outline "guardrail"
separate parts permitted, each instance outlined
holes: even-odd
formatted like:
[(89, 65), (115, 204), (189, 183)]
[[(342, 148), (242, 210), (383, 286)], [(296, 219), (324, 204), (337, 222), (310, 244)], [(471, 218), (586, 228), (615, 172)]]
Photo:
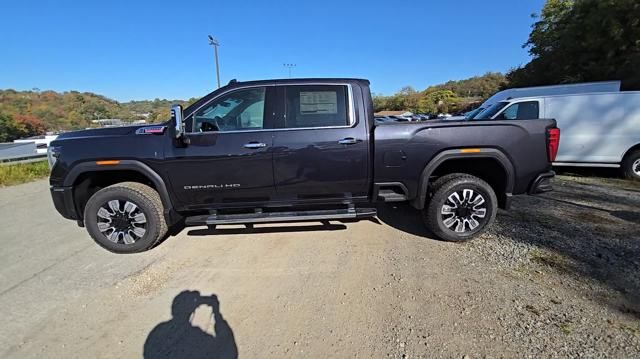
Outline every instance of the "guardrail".
[(47, 159), (47, 153), (41, 153), (43, 154), (22, 155), (12, 156), (8, 157), (0, 158), (0, 165), (8, 165), (24, 163), (29, 163), (42, 161)]

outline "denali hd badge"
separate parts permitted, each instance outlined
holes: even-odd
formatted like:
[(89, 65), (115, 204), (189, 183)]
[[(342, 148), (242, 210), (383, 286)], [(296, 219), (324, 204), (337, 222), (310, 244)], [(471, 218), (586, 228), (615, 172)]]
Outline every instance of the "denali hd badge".
[(241, 187), (241, 185), (239, 184), (209, 184), (207, 185), (188, 185), (184, 186), (185, 191), (186, 190), (192, 190), (211, 189), (229, 189)]

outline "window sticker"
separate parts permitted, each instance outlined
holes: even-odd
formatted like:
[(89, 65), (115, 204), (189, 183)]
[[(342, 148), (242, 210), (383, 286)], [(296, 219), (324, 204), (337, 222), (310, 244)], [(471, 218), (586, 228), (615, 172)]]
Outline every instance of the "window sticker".
[(337, 91), (306, 91), (304, 92), (300, 92), (300, 110), (301, 114), (337, 114)]

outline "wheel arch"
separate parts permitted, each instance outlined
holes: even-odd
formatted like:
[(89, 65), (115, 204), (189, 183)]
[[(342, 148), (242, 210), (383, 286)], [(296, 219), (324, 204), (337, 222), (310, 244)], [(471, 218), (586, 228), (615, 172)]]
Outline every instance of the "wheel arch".
[[(121, 160), (113, 162), (115, 164), (101, 165), (96, 162), (82, 162), (75, 165), (68, 173), (64, 180), (64, 186), (73, 186), (76, 192), (76, 185), (84, 179), (89, 178), (98, 173), (107, 172), (117, 173), (120, 180), (112, 181), (106, 181), (111, 184), (133, 179), (132, 176), (122, 175), (127, 173), (134, 174), (133, 181), (145, 183), (139, 179), (146, 179), (151, 186), (157, 191), (161, 199), (164, 209), (164, 215), (169, 223), (170, 215), (173, 211), (173, 205), (166, 185), (164, 181), (157, 172), (144, 163), (136, 160)], [(75, 203), (77, 213), (81, 216), (83, 211), (79, 207), (80, 203)], [(74, 192), (74, 199), (76, 197)]]
[(622, 157), (621, 164), (627, 157), (627, 156), (636, 151), (640, 151), (640, 143), (637, 143), (626, 150)]
[(621, 173), (625, 178), (635, 180), (640, 180), (640, 175), (638, 172), (638, 168), (636, 164), (639, 157), (637, 156), (632, 156), (635, 154), (640, 154), (640, 143), (630, 147), (625, 153), (620, 163), (620, 167)]
[[(481, 148), (476, 149), (472, 152), (464, 151), (466, 149), (453, 149), (442, 151), (432, 158), (422, 171), (418, 185), (417, 195), (411, 202), (412, 206), (418, 209), (423, 209), (425, 205), (431, 177), (435, 173), (444, 165), (457, 160), (464, 160), (467, 164), (474, 160), (488, 160), (493, 161), (501, 167), (505, 174), (504, 183), (501, 183), (496, 194), (503, 194), (499, 200), (501, 208), (507, 208), (509, 204), (509, 199), (513, 191), (515, 180), (515, 169), (508, 157), (501, 150), (494, 148)], [(468, 173), (463, 170), (462, 173)]]

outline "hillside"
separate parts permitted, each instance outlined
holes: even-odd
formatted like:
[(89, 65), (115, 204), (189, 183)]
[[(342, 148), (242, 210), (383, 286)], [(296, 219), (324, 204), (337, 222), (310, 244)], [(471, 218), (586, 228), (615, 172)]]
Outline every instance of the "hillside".
[[(159, 99), (142, 101), (134, 101), (122, 103), (94, 93), (72, 91), (60, 93), (53, 91), (18, 91), (10, 90), (0, 90), (0, 142), (41, 134), (47, 131), (60, 131), (80, 129), (97, 126), (90, 121), (101, 119), (119, 119), (126, 121), (145, 120), (150, 123), (162, 121), (168, 118), (171, 104), (176, 103), (187, 105), (198, 100), (194, 98), (187, 101)], [(460, 111), (498, 91), (506, 82), (504, 75), (497, 73), (489, 73), (459, 81), (449, 81), (443, 84), (431, 86), (419, 92), (410, 87), (406, 87), (393, 96), (374, 96), (375, 111), (386, 110), (411, 110), (415, 112), (453, 112)]]
[(408, 85), (395, 94), (390, 96), (374, 95), (374, 108), (376, 112), (384, 110), (407, 110), (417, 113), (461, 112), (469, 109), (478, 103), (507, 86), (506, 77), (501, 73), (494, 73), (490, 72), (483, 75), (457, 81), (449, 81), (445, 83), (431, 86), (422, 91), (418, 91)]
[(17, 138), (41, 134), (47, 131), (58, 131), (82, 129), (96, 126), (90, 121), (100, 119), (120, 119), (124, 121), (145, 120), (149, 122), (158, 122), (168, 118), (170, 105), (176, 103), (185, 105), (197, 99), (192, 99), (188, 101), (156, 99), (151, 101), (134, 101), (122, 103), (94, 93), (72, 91), (60, 93), (53, 91), (18, 91), (10, 90), (0, 90), (0, 141), (10, 141)]

